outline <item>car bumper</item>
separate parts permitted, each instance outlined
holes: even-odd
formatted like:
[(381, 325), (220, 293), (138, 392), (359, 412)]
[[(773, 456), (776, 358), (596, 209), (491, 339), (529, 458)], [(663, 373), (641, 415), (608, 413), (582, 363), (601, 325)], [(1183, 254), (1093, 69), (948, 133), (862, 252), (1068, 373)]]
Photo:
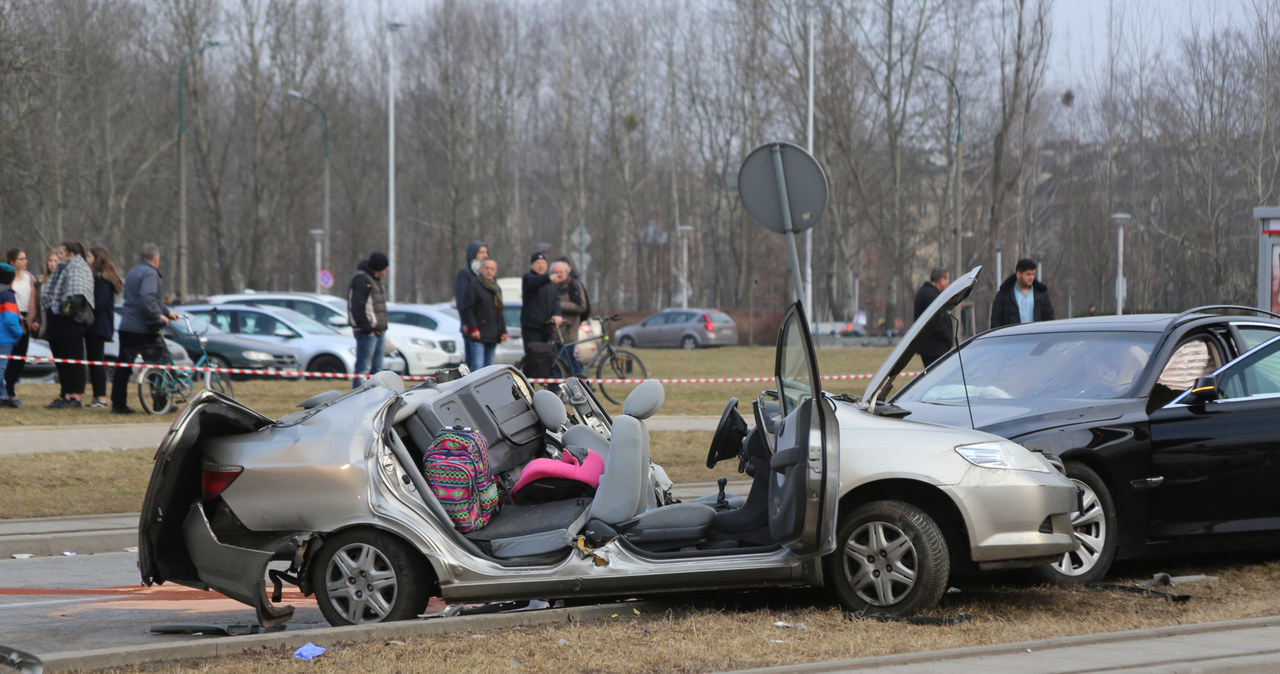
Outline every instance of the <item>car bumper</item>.
[(984, 568), (1005, 568), (1036, 565), (1053, 560), (1079, 546), (1071, 530), (1071, 513), (1077, 509), (1077, 490), (1058, 475), (1027, 471), (974, 468), (969, 472), (973, 479), (942, 488), (960, 509), (968, 530), (972, 560)]

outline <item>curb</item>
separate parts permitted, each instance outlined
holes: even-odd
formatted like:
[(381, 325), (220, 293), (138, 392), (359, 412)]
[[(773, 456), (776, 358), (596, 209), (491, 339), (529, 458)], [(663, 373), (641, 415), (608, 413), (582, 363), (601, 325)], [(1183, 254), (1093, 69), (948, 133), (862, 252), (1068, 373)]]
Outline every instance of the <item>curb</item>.
[(653, 613), (666, 610), (673, 604), (661, 601), (631, 601), (604, 605), (516, 612), (512, 613), (346, 626), (228, 637), (210, 637), (196, 641), (63, 652), (40, 656), (46, 673), (134, 666), (146, 663), (239, 654), (247, 649), (281, 647), (299, 647), (308, 642), (327, 648), (342, 642), (363, 642), (400, 637), (430, 636), (454, 632), (487, 630), (524, 626), (579, 622), (634, 611)]
[(123, 551), (138, 544), (138, 513), (124, 513), (119, 514), (0, 520), (0, 558), (8, 558), (15, 554), (30, 554), (37, 557), (61, 555), (65, 552), (87, 554)]

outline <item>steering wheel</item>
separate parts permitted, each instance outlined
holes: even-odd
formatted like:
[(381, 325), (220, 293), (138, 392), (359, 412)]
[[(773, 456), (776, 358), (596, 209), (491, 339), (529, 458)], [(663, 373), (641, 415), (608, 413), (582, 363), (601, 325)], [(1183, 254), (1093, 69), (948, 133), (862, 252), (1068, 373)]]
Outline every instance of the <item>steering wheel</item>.
[(743, 439), (746, 437), (748, 428), (747, 424), (737, 409), (738, 399), (734, 396), (729, 401), (721, 417), (712, 440), (706, 464), (708, 468), (714, 468), (718, 461), (738, 456)]

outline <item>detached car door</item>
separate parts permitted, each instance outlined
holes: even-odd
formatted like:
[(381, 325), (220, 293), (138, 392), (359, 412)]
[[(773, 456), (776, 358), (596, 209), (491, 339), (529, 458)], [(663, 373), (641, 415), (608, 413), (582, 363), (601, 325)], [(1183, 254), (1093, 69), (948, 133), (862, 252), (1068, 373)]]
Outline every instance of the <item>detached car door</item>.
[(797, 302), (784, 315), (779, 332), (775, 372), (781, 419), (777, 427), (776, 450), (771, 460), (769, 494), (770, 532), (773, 538), (793, 551), (802, 554), (827, 554), (835, 548), (835, 503), (838, 492), (839, 449), (835, 415), (821, 392), (815, 354), (802, 306)]
[(1213, 376), (1217, 389), (1217, 398), (1197, 403), (1189, 391), (1150, 415), (1152, 475), (1162, 481), (1153, 489), (1149, 518), (1152, 537), (1165, 538), (1214, 534), (1252, 533), (1280, 530), (1280, 420), (1280, 336), (1261, 344), (1220, 368)]

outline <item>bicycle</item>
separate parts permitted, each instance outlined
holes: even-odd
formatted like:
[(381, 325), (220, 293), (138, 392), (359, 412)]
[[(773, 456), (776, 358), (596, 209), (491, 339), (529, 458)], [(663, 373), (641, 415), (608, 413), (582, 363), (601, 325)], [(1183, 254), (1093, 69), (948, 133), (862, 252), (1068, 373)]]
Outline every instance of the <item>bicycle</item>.
[[(607, 333), (603, 328), (607, 323), (620, 320), (617, 314), (601, 319), (602, 333), (589, 338), (568, 342), (560, 341), (558, 331), (553, 332), (554, 343), (559, 345), (556, 357), (552, 364), (552, 377), (558, 379), (579, 375), (579, 371), (572, 366), (577, 360), (573, 353), (573, 348), (580, 344), (595, 341), (603, 342), (592, 359), (581, 367), (581, 373), (591, 372), (594, 367), (596, 375), (594, 383), (607, 400), (620, 405), (634, 386), (648, 378), (647, 371), (642, 361), (633, 353), (627, 350), (614, 348)], [(628, 380), (623, 382), (605, 380)]]
[[(165, 414), (174, 410), (178, 404), (186, 402), (194, 389), (196, 370), (191, 371), (162, 368), (144, 367), (139, 375), (138, 382), (139, 401), (144, 410), (153, 415)], [(205, 369), (202, 379), (205, 389), (212, 390), (234, 398), (230, 375)], [(175, 365), (164, 344), (143, 347), (143, 364), (160, 364)], [(186, 324), (188, 332), (196, 337), (201, 350), (201, 356), (195, 363), (196, 368), (209, 368), (212, 362), (206, 349), (207, 339), (204, 332), (196, 332), (191, 328), (190, 315), (179, 316)], [(163, 358), (157, 356), (162, 350)]]

